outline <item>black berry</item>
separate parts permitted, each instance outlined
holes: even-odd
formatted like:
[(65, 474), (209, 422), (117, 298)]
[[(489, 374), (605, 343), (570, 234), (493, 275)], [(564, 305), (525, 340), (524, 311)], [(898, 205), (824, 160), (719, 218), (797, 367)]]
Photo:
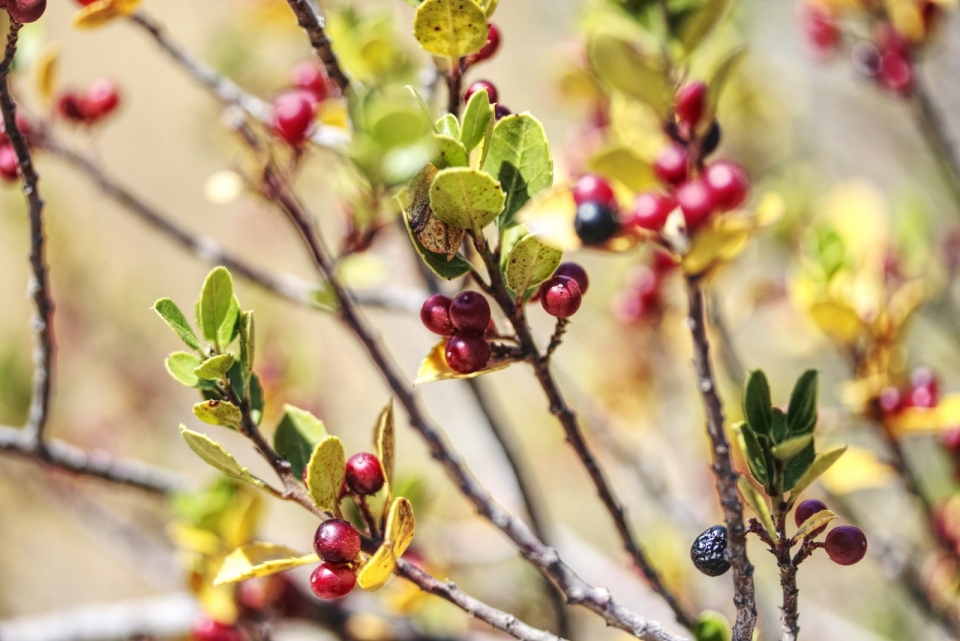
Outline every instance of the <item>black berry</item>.
[(483, 295), (475, 291), (465, 291), (457, 295), (449, 305), (449, 318), (455, 328), (465, 335), (476, 336), (481, 336), (487, 328), (491, 319), (491, 313), (488, 301)]
[(383, 470), (379, 460), (376, 456), (370, 453), (357, 453), (346, 462), (345, 481), (351, 491), (358, 495), (373, 495), (383, 487), (385, 481)]
[(721, 130), (718, 123), (715, 119), (707, 133), (703, 138), (701, 142), (701, 156), (707, 156), (713, 153), (717, 148), (721, 140)]
[(691, 549), (691, 559), (698, 570), (707, 575), (714, 577), (722, 575), (731, 568), (725, 554), (727, 547), (727, 530), (721, 524), (708, 529), (696, 538)]
[(314, 539), (314, 548), (317, 554), (325, 561), (333, 563), (346, 563), (354, 561), (359, 553), (361, 544), (360, 532), (350, 523), (342, 519), (333, 519), (324, 522), (318, 527)]
[(620, 231), (620, 222), (616, 212), (612, 209), (597, 202), (585, 202), (578, 206), (574, 223), (575, 230), (579, 238), (587, 245), (599, 245), (609, 240)]

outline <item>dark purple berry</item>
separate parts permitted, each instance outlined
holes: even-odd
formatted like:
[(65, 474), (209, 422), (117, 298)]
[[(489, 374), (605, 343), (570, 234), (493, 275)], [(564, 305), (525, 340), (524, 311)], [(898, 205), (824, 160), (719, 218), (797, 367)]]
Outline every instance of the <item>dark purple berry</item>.
[(564, 262), (554, 271), (554, 276), (565, 276), (574, 279), (579, 286), (582, 294), (587, 292), (589, 285), (589, 279), (586, 271), (580, 264), (573, 262)]
[(511, 110), (507, 107), (499, 103), (495, 104), (495, 120), (498, 121), (505, 117), (512, 115)]
[(852, 526), (839, 526), (829, 532), (825, 541), (825, 549), (829, 557), (837, 564), (846, 566), (857, 563), (865, 556), (867, 548), (867, 540), (864, 534), (859, 528)]
[(717, 148), (721, 140), (721, 130), (718, 123), (715, 119), (707, 133), (703, 138), (701, 142), (701, 155), (705, 157), (713, 153)]
[(597, 202), (585, 202), (577, 207), (574, 223), (575, 231), (577, 235), (585, 245), (600, 245), (614, 237), (620, 230), (621, 225), (616, 211)]
[[(827, 506), (821, 501), (816, 499), (809, 499), (803, 501), (797, 505), (795, 512), (795, 524), (799, 527), (808, 519), (812, 516), (822, 511), (827, 510)], [(808, 538), (818, 536), (826, 529), (827, 523), (822, 526), (808, 535)]]
[(449, 317), (454, 327), (465, 335), (482, 336), (490, 322), (491, 314), (489, 303), (483, 295), (475, 291), (465, 291), (457, 295), (449, 305)]
[(46, 0), (7, 0), (6, 8), (11, 18), (21, 23), (32, 23), (39, 19), (43, 14), (47, 4)]
[(485, 90), (488, 95), (490, 104), (498, 102), (498, 92), (495, 86), (490, 82), (486, 80), (478, 80), (471, 84), (466, 91), (464, 95), (464, 102), (470, 102), (469, 101), (473, 94), (481, 90)]
[(451, 299), (443, 294), (434, 294), (425, 301), (420, 311), (420, 318), (425, 327), (432, 332), (441, 335), (448, 336), (454, 334), (454, 327), (450, 318), (449, 312), (451, 303)]
[(541, 288), (541, 303), (545, 311), (552, 316), (559, 318), (567, 318), (575, 314), (581, 306), (582, 300), (582, 293), (576, 280), (566, 276), (559, 276), (555, 275), (543, 284)]
[(314, 539), (314, 548), (317, 554), (325, 561), (332, 563), (346, 563), (354, 561), (359, 553), (361, 544), (360, 532), (348, 521), (341, 519), (333, 519), (324, 522), (318, 527)]
[(491, 355), (490, 345), (485, 339), (479, 336), (473, 336), (456, 334), (447, 341), (445, 349), (445, 356), (448, 366), (453, 370), (461, 374), (469, 374), (479, 371), (485, 367)]
[(356, 572), (346, 564), (340, 564), (324, 563), (317, 567), (310, 576), (310, 585), (315, 595), (324, 600), (338, 599), (347, 595), (354, 587), (356, 583)]
[(696, 538), (691, 549), (691, 559), (698, 570), (707, 575), (714, 577), (722, 575), (731, 568), (725, 554), (727, 547), (727, 531), (725, 526), (717, 525), (708, 529)]
[(360, 496), (376, 494), (384, 485), (385, 479), (380, 460), (372, 453), (359, 453), (352, 456), (346, 463), (345, 481), (351, 491)]

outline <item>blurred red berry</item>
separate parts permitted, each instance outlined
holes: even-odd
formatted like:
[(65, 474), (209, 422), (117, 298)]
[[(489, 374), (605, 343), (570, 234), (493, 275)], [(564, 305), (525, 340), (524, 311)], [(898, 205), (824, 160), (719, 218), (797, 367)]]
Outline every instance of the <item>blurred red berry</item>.
[(484, 80), (477, 80), (468, 87), (464, 95), (464, 103), (469, 102), (470, 98), (477, 92), (483, 90), (487, 92), (490, 103), (494, 103), (498, 102), (498, 92), (495, 86), (490, 81)]
[(195, 621), (192, 627), (191, 633), (195, 641), (243, 641), (243, 636), (235, 626), (224, 624), (214, 620), (206, 615), (200, 615)]
[(120, 102), (120, 96), (115, 84), (110, 78), (100, 78), (93, 82), (88, 89), (82, 104), (87, 120), (96, 120), (109, 114), (117, 108)]
[(615, 194), (611, 185), (604, 177), (594, 174), (586, 174), (578, 180), (573, 189), (573, 196), (575, 203), (578, 207), (586, 203), (595, 203), (614, 210), (618, 207)]
[(315, 102), (321, 102), (328, 98), (330, 94), (330, 85), (322, 67), (314, 61), (306, 61), (296, 64), (291, 72), (291, 85), (301, 90), (312, 96)]
[(15, 151), (11, 145), (7, 143), (0, 146), (0, 177), (7, 182), (16, 180), (20, 173), (18, 160)]
[(686, 225), (689, 230), (694, 229), (709, 219), (715, 208), (711, 193), (705, 182), (701, 179), (694, 179), (679, 186), (676, 192), (676, 198), (686, 221)]
[(659, 231), (663, 226), (669, 215), (677, 206), (677, 200), (669, 195), (657, 192), (646, 192), (637, 196), (629, 222), (643, 229), (654, 231)]
[(678, 143), (674, 143), (662, 150), (656, 159), (654, 165), (654, 172), (657, 177), (665, 183), (673, 185), (683, 182), (688, 177), (688, 170), (689, 156), (685, 147)]
[(729, 161), (718, 161), (707, 166), (704, 171), (703, 179), (709, 191), (715, 208), (724, 211), (732, 210), (738, 207), (745, 201), (749, 188), (749, 179), (746, 172), (741, 166)]
[(828, 55), (834, 52), (838, 45), (841, 36), (836, 18), (830, 11), (820, 6), (815, 5), (809, 2), (804, 2), (801, 6), (800, 20), (805, 38), (815, 53), (819, 55)]
[(707, 103), (708, 88), (706, 84), (698, 81), (683, 85), (678, 91), (675, 97), (675, 113), (680, 124), (691, 130), (697, 126), (703, 116)]
[(314, 123), (314, 104), (300, 91), (283, 93), (274, 101), (272, 111), (272, 123), (274, 131), (283, 139), (292, 146), (299, 146), (305, 141)]

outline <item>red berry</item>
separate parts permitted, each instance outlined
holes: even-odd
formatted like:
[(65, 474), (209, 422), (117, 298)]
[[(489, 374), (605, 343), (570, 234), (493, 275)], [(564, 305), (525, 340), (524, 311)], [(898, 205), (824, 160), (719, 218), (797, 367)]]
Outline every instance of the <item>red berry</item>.
[(76, 2), (82, 6), (87, 6), (98, 0), (76, 0)]
[(936, 374), (928, 367), (917, 367), (911, 371), (910, 379), (911, 383), (914, 387), (921, 387), (929, 389), (933, 394), (938, 394), (939, 384)]
[(332, 563), (347, 563), (355, 560), (360, 551), (361, 539), (359, 531), (348, 521), (341, 519), (334, 519), (323, 522), (318, 528), (314, 538), (314, 548), (317, 554), (325, 561)]
[(449, 308), (449, 317), (454, 327), (465, 335), (480, 336), (484, 333), (491, 319), (491, 312), (489, 304), (483, 295), (475, 291), (465, 291), (457, 295), (451, 302)]
[(658, 249), (654, 251), (651, 265), (654, 271), (661, 274), (671, 271), (679, 265), (676, 260), (669, 252)]
[(832, 53), (837, 47), (840, 37), (840, 32), (833, 14), (819, 7), (805, 2), (802, 8), (801, 19), (804, 34), (807, 40), (816, 52), (823, 55)]
[(380, 461), (373, 453), (359, 453), (352, 456), (346, 463), (345, 476), (345, 481), (351, 491), (361, 496), (376, 494), (383, 486), (385, 482), (384, 473)]
[(553, 276), (565, 276), (574, 279), (580, 288), (581, 294), (585, 294), (589, 286), (589, 279), (587, 273), (583, 267), (577, 263), (573, 262), (563, 262), (555, 271)]
[(456, 372), (463, 374), (471, 374), (484, 368), (492, 355), (489, 343), (481, 337), (466, 335), (456, 334), (447, 341), (445, 349), (445, 358), (449, 367)]
[(432, 332), (441, 335), (448, 336), (454, 334), (454, 327), (451, 321), (449, 312), (451, 303), (451, 299), (443, 294), (434, 294), (425, 301), (420, 311), (420, 318), (425, 327)]
[(901, 410), (903, 406), (903, 400), (899, 390), (893, 386), (889, 386), (882, 391), (879, 397), (878, 401), (881, 411), (886, 414), (893, 414)]
[(352, 591), (356, 583), (356, 573), (348, 566), (343, 564), (325, 563), (317, 567), (310, 576), (310, 587), (319, 598), (329, 600), (342, 598)]
[(196, 641), (244, 641), (240, 632), (235, 626), (224, 624), (214, 620), (206, 615), (200, 615), (194, 622), (191, 632), (193, 637)]
[(677, 201), (671, 196), (657, 192), (647, 192), (637, 196), (630, 221), (638, 227), (652, 231), (659, 231), (665, 223), (669, 215), (677, 206)]
[(900, 94), (907, 94), (911, 91), (913, 83), (913, 72), (912, 65), (908, 57), (895, 50), (891, 50), (882, 54), (880, 59), (879, 76), (881, 84), (891, 91)]
[(0, 148), (0, 177), (7, 181), (15, 181), (19, 175), (19, 163), (14, 148), (9, 144), (3, 144)]
[(704, 82), (692, 82), (681, 87), (675, 97), (675, 110), (678, 121), (690, 129), (695, 128), (699, 123), (706, 109), (708, 88)]
[(497, 329), (494, 320), (491, 318), (484, 332), (483, 337), (487, 339), (491, 338), (497, 335)]
[(740, 206), (746, 198), (749, 187), (749, 181), (746, 171), (737, 164), (727, 161), (718, 161), (707, 166), (704, 172), (703, 179), (709, 190), (715, 207), (723, 211), (731, 210)]
[(691, 230), (708, 220), (714, 210), (714, 203), (709, 189), (703, 179), (696, 179), (683, 183), (677, 190), (675, 196), (684, 216), (687, 228)]
[(278, 97), (273, 104), (272, 122), (275, 132), (293, 147), (303, 143), (314, 123), (314, 105), (302, 92), (298, 91), (285, 93)]
[(846, 566), (857, 563), (865, 556), (867, 548), (867, 541), (865, 535), (859, 528), (852, 526), (839, 526), (829, 532), (825, 541), (825, 549), (829, 557), (837, 564)]
[(592, 174), (587, 174), (580, 178), (573, 189), (573, 196), (575, 203), (578, 207), (586, 203), (596, 203), (611, 209), (617, 209), (617, 203), (615, 194), (609, 182), (604, 178), (598, 175)]
[(67, 92), (62, 95), (58, 102), (58, 110), (61, 116), (69, 121), (81, 123), (87, 121), (87, 115), (88, 111), (85, 98), (73, 92)]
[(496, 103), (498, 100), (498, 92), (495, 86), (490, 82), (486, 80), (478, 80), (471, 84), (466, 91), (464, 95), (464, 103), (468, 102), (473, 94), (481, 90), (485, 90), (488, 95), (490, 103)]
[(951, 452), (956, 452), (960, 451), (960, 428), (954, 427), (941, 432), (940, 435), (940, 441), (944, 448)]
[[(815, 514), (827, 509), (827, 507), (823, 502), (816, 499), (803, 500), (796, 508), (795, 513), (795, 522), (798, 528), (808, 519)], [(822, 533), (826, 529), (827, 523), (813, 531), (809, 536), (813, 537)]]
[(939, 384), (935, 374), (929, 368), (923, 367), (917, 367), (911, 374), (911, 387), (902, 403), (907, 407), (930, 408), (936, 407), (939, 401)]
[(678, 143), (674, 143), (665, 148), (656, 159), (654, 165), (654, 173), (660, 180), (668, 184), (677, 184), (683, 182), (688, 177), (688, 168), (689, 156), (685, 147)]
[(541, 303), (545, 311), (552, 316), (560, 318), (568, 318), (575, 314), (581, 306), (582, 300), (582, 292), (576, 280), (568, 277), (555, 275), (543, 284), (541, 290)]
[(305, 92), (317, 102), (321, 102), (330, 96), (330, 89), (327, 78), (321, 66), (312, 61), (305, 61), (295, 65), (291, 73), (291, 85)]
[(32, 23), (39, 19), (43, 14), (46, 8), (46, 0), (8, 0), (6, 8), (11, 18), (21, 23)]
[(494, 56), (497, 52), (500, 46), (501, 36), (499, 29), (492, 23), (488, 23), (488, 31), (486, 44), (477, 52), (466, 57), (469, 64), (473, 64), (487, 60)]
[(115, 110), (119, 106), (120, 98), (117, 88), (113, 81), (108, 78), (101, 78), (94, 81), (89, 87), (82, 105), (86, 118), (90, 120), (95, 120), (103, 117)]

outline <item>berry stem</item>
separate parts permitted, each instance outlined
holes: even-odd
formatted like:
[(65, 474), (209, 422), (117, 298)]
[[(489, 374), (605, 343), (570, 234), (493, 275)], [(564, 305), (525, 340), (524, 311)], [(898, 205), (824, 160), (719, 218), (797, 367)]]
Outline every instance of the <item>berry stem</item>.
[(368, 503), (368, 496), (361, 496), (358, 501), (356, 497), (353, 497), (358, 506), (363, 519), (369, 531), (371, 538), (379, 540), (381, 536), (380, 530), (376, 518), (373, 514)]
[(713, 467), (716, 478), (716, 485), (728, 532), (730, 560), (734, 575), (734, 599), (737, 615), (733, 630), (733, 641), (750, 641), (756, 624), (757, 612), (753, 574), (754, 569), (747, 556), (746, 543), (746, 532), (743, 519), (743, 505), (738, 494), (737, 485), (738, 474), (734, 470), (729, 443), (725, 432), (723, 405), (718, 393), (710, 359), (705, 319), (703, 291), (700, 280), (690, 275), (687, 279), (689, 306), (688, 326), (692, 337), (697, 384), (707, 415), (707, 430), (712, 446)]
[(562, 342), (563, 337), (570, 322), (569, 318), (558, 318), (554, 332), (551, 337), (550, 342), (542, 357), (542, 358), (547, 363), (557, 348), (558, 349)]

